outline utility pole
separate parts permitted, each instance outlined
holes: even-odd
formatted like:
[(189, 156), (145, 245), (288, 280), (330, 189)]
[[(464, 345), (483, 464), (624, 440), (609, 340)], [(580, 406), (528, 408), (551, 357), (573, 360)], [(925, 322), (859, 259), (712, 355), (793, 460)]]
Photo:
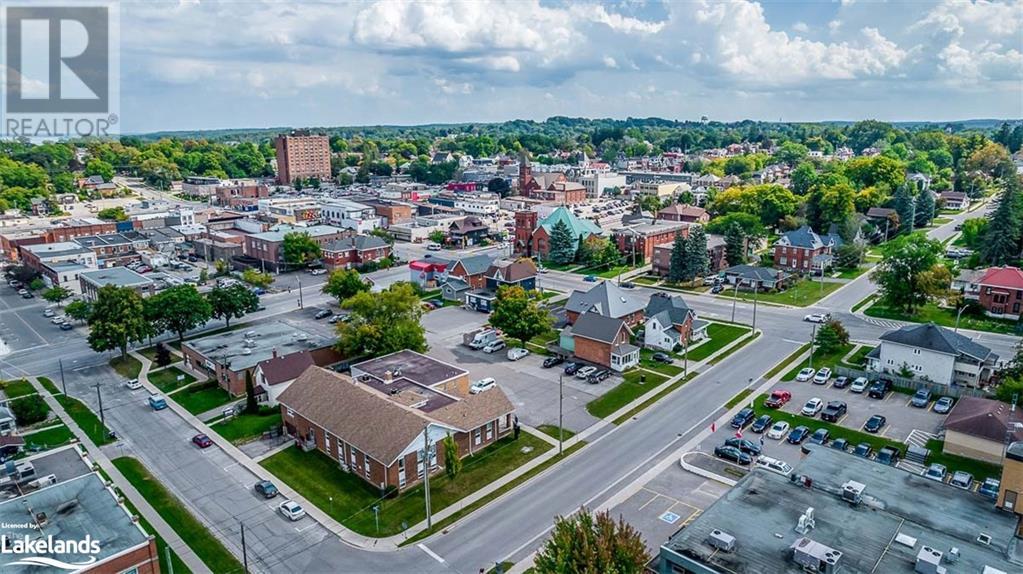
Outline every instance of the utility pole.
[(430, 453), (429, 428), (429, 422), (424, 425), (424, 481), (425, 503), (427, 530), (432, 530), (432, 520), (430, 496), (429, 478), (431, 458)]
[(683, 373), (684, 379), (688, 374), (688, 349), (690, 338), (691, 333), (687, 335), (684, 344), (684, 366)]
[(299, 275), (298, 280), (298, 286), (299, 298), (298, 300), (300, 309), (304, 309), (303, 296), (301, 278)]
[(755, 333), (755, 329), (757, 312), (758, 294), (761, 282), (758, 280), (754, 285), (754, 301), (752, 323), (751, 328)]
[(58, 359), (60, 370), (61, 381), (64, 395), (67, 395), (66, 384), (64, 376), (64, 372), (62, 364), (62, 359)]
[(813, 368), (814, 343), (815, 338), (816, 334), (816, 322), (812, 326), (812, 332), (810, 344), (809, 368)]
[(559, 375), (559, 456), (563, 455), (563, 377), (563, 373)]
[(173, 563), (171, 557), (171, 549), (169, 545), (165, 547), (165, 560), (168, 570), (168, 574), (173, 574)]
[(105, 422), (104, 411), (102, 401), (102, 397), (100, 387), (100, 383), (97, 383), (93, 386), (96, 388), (98, 400), (99, 411), (101, 422), (101, 426), (105, 427)]
[(244, 573), (248, 574), (249, 570), (248, 569), (247, 553), (245, 537), (245, 530), (244, 523), (240, 523), (241, 529), (241, 540), (243, 555), (243, 559)]

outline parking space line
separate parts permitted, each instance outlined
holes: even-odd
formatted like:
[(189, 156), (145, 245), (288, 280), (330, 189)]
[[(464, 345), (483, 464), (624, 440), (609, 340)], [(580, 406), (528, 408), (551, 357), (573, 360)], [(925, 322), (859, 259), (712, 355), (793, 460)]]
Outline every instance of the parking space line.
[(638, 508), (638, 510), (641, 510), (660, 497), (660, 495), (655, 493), (653, 497), (645, 503)]
[(657, 492), (645, 487), (641, 489), (652, 493), (660, 497), (666, 498), (674, 503), (673, 505), (682, 505), (687, 507), (691, 509), (698, 510), (698, 508), (692, 505), (682, 501), (669, 495)]
[(313, 520), (312, 523), (305, 527), (300, 529), (296, 527), (295, 528), (296, 532), (301, 533), (317, 526), (317, 523)]

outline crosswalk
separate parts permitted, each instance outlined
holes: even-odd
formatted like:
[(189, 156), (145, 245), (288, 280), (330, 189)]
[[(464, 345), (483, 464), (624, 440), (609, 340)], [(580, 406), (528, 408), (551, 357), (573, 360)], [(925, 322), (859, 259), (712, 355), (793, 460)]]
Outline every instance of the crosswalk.
[[(928, 441), (935, 439), (937, 435), (916, 429), (913, 429), (910, 433), (906, 440), (906, 444), (916, 446), (921, 448), (925, 448)], [(922, 474), (926, 468), (923, 464), (904, 458), (899, 461), (896, 467), (915, 474)]]
[(910, 323), (898, 321), (880, 319), (869, 317), (864, 317), (864, 321), (870, 324), (890, 330), (902, 328), (902, 326), (910, 324)]

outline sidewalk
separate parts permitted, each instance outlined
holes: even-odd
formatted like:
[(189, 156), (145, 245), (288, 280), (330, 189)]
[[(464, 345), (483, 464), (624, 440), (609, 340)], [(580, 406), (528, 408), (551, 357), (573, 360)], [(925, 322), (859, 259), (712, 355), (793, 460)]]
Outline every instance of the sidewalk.
[(94, 444), (71, 417), (67, 413), (62, 406), (38, 381), (35, 377), (29, 377), (29, 381), (52, 410), (58, 414), (67, 426), (81, 441), (92, 458), (110, 477), (113, 482), (131, 502), (156, 531), (154, 534), (158, 534), (190, 570), (197, 573), (212, 573), (192, 550), (164, 520), (159, 514), (109, 460), (102, 450)]

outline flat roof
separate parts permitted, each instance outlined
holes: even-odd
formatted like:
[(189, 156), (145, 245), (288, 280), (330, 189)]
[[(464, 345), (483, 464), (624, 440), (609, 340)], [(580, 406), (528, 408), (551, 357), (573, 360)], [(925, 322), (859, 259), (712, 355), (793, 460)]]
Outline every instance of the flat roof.
[[(955, 572), (981, 572), (986, 565), (1008, 572), (1019, 571), (1022, 556), (1015, 535), (1016, 516), (996, 509), (992, 501), (982, 496), (923, 478), (915, 474), (828, 448), (809, 446), (810, 452), (794, 470), (794, 474), (812, 479), (810, 487), (781, 475), (759, 469), (752, 471), (692, 522), (681, 529), (662, 546), (662, 555), (666, 550), (720, 572), (770, 572), (801, 573), (804, 569), (792, 559), (791, 546), (803, 536), (840, 552), (839, 572), (913, 572), (917, 554), (924, 545), (946, 553), (954, 546), (961, 552)], [(734, 551), (719, 551), (705, 542), (714, 529), (735, 537)], [(865, 485), (861, 504), (853, 505), (841, 498), (842, 486), (850, 480)], [(816, 525), (804, 535), (794, 531), (802, 515), (812, 506)], [(899, 533), (917, 539), (913, 548), (894, 541)], [(990, 545), (976, 541), (982, 533), (991, 537)]]
[(131, 286), (131, 287), (148, 285), (153, 283), (152, 280), (136, 272), (124, 267), (110, 267), (112, 268), (99, 269), (80, 273), (79, 277), (84, 280), (99, 287), (107, 285), (114, 285), (120, 287)]
[(426, 387), (431, 387), (468, 373), (466, 370), (422, 354), (407, 349), (359, 363), (352, 366), (352, 376), (364, 383), (357, 375), (363, 373), (381, 381), (389, 377), (393, 379), (403, 378)]
[(21, 248), (30, 251), (38, 256), (51, 255), (59, 255), (79, 253), (91, 253), (91, 250), (77, 243), (68, 241), (62, 242), (22, 245)]
[(338, 227), (327, 225), (315, 225), (306, 227), (286, 225), (277, 225), (269, 231), (253, 234), (250, 237), (266, 241), (278, 242), (283, 241), (285, 235), (293, 232), (306, 233), (313, 237), (328, 235), (345, 232), (346, 230)]
[(75, 242), (83, 246), (97, 246), (122, 245), (133, 242), (129, 238), (119, 233), (89, 236), (81, 236), (74, 239)]
[(281, 321), (271, 321), (248, 326), (244, 329), (216, 334), (184, 342), (184, 345), (194, 350), (208, 360), (225, 365), (235, 372), (254, 367), (261, 361), (272, 358), (276, 349), (278, 357), (296, 352), (317, 349), (332, 345), (334, 340), (314, 334)]

